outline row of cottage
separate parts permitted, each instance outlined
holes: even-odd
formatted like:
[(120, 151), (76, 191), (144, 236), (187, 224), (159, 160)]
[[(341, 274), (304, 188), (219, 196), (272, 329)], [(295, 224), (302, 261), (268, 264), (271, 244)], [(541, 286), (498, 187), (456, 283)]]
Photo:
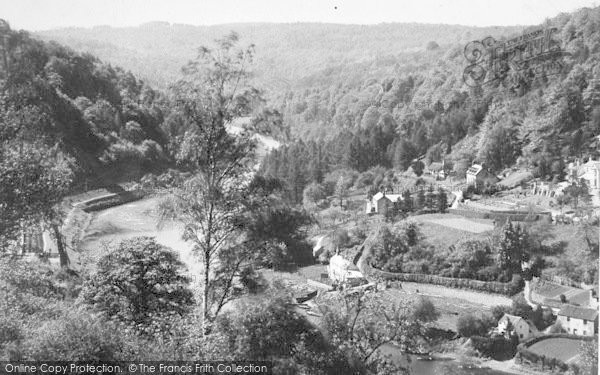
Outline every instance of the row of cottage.
[[(598, 310), (570, 305), (565, 305), (557, 312), (557, 323), (569, 334), (581, 336), (592, 336), (598, 332)], [(510, 334), (514, 332), (518, 337), (519, 341), (523, 341), (540, 333), (532, 322), (521, 317), (508, 314), (505, 314), (500, 320), (495, 331), (500, 334)]]
[[(573, 288), (565, 293), (568, 297), (567, 303), (550, 298), (544, 298), (539, 301), (531, 301), (539, 304), (545, 308), (550, 308), (557, 318), (556, 322), (566, 333), (579, 336), (592, 336), (598, 333), (599, 313), (599, 298), (597, 286), (593, 289), (585, 289)], [(530, 337), (539, 333), (533, 323), (521, 317), (507, 314), (498, 323), (496, 331), (502, 334), (506, 334), (513, 332), (517, 334), (520, 340), (525, 340)]]
[[(374, 195), (367, 202), (365, 213), (370, 214), (383, 214), (397, 202), (403, 199), (402, 194), (396, 194), (387, 192), (384, 190)], [(466, 171), (466, 179), (467, 185), (471, 185), (480, 187), (482, 186), (496, 183), (499, 179), (480, 164), (474, 164)], [(425, 171), (439, 179), (446, 176), (443, 163), (434, 163)]]
[[(570, 302), (576, 302), (582, 305), (576, 305), (564, 303), (555, 304), (547, 302), (542, 304), (545, 308), (551, 308), (553, 312), (557, 317), (557, 322), (568, 334), (583, 336), (592, 336), (598, 332), (598, 293), (591, 290), (582, 290), (577, 296), (573, 296)], [(335, 283), (351, 287), (360, 285), (367, 282), (362, 274), (356, 266), (351, 262), (343, 257), (338, 253), (331, 258), (327, 268), (328, 272), (328, 278)], [(531, 337), (540, 333), (532, 322), (519, 316), (505, 314), (499, 321), (495, 332), (501, 334), (508, 335), (515, 333), (520, 341), (524, 341)]]
[[(599, 303), (597, 290), (582, 290), (575, 295), (570, 296), (570, 302), (577, 304), (543, 302), (542, 306), (550, 308), (557, 317), (557, 322), (568, 334), (583, 336), (592, 336), (598, 332), (598, 307)], [(332, 282), (350, 287), (360, 285), (367, 282), (357, 266), (337, 253), (330, 260), (328, 269), (328, 277)], [(507, 335), (515, 333), (521, 342), (540, 333), (532, 322), (519, 316), (505, 314), (499, 321), (495, 333)], [(319, 245), (314, 248), (318, 249)]]

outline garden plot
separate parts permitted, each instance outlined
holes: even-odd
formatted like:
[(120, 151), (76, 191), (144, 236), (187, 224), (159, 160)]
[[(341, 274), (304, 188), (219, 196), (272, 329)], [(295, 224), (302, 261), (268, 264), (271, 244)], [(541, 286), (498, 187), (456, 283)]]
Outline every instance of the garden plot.
[(590, 291), (588, 290), (546, 282), (541, 282), (535, 286), (534, 291), (535, 293), (545, 299), (560, 300), (563, 294), (569, 303), (585, 306), (587, 306), (589, 302), (589, 295)]
[(582, 341), (577, 339), (563, 338), (551, 338), (542, 340), (534, 344), (527, 349), (539, 355), (542, 355), (548, 358), (555, 358), (566, 363), (577, 361), (581, 347)]
[(459, 216), (452, 216), (454, 217), (442, 218), (430, 218), (424, 219), (424, 221), (463, 231), (467, 231), (473, 233), (482, 233), (493, 230), (494, 226), (491, 221), (488, 223), (481, 222), (481, 220), (477, 221), (473, 221)]

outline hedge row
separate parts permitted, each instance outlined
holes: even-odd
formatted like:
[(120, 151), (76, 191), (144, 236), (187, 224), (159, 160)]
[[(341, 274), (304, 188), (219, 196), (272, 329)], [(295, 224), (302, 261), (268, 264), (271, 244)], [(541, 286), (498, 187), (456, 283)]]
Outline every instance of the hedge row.
[(593, 336), (581, 336), (565, 333), (555, 333), (553, 334), (546, 334), (541, 336), (537, 336), (530, 339), (520, 344), (521, 347), (527, 348), (533, 345), (538, 342), (542, 341), (546, 339), (555, 338), (564, 338), (577, 340), (584, 341), (591, 341), (596, 338)]
[(551, 334), (535, 337), (526, 341), (526, 342), (519, 344), (517, 348), (517, 359), (521, 361), (524, 359), (534, 364), (540, 363), (544, 369), (546, 367), (551, 369), (558, 368), (565, 372), (570, 367), (577, 371), (577, 366), (573, 364), (569, 365), (558, 359), (552, 357), (548, 357), (532, 352), (528, 348), (534, 344), (541, 341), (552, 338), (566, 338), (581, 341), (591, 341), (597, 339), (593, 336), (578, 336), (570, 334), (560, 333), (555, 334)]
[(491, 337), (471, 336), (471, 341), (474, 348), (485, 356), (498, 360), (505, 360), (514, 357), (515, 353), (516, 353), (518, 340), (514, 341), (507, 339), (502, 336)]
[(512, 221), (535, 221), (547, 215), (541, 214), (537, 214), (531, 215), (528, 213), (517, 213), (513, 212), (493, 211), (478, 211), (474, 210), (460, 209), (451, 208), (447, 210), (451, 213), (463, 216), (468, 218), (487, 219), (495, 220), (501, 222), (505, 221), (509, 219)]
[(128, 191), (117, 193), (107, 196), (102, 197), (91, 201), (88, 201), (82, 209), (86, 212), (90, 212), (97, 211), (109, 208), (130, 202), (141, 199), (145, 196), (144, 192), (140, 190), (136, 190), (134, 191)]
[(394, 273), (383, 271), (370, 266), (370, 276), (384, 280), (422, 283), (439, 285), (453, 288), (468, 289), (490, 293), (494, 293), (509, 296), (519, 293), (523, 287), (523, 280), (519, 277), (514, 277), (512, 282), (507, 283), (488, 281), (484, 281), (461, 278), (454, 278), (425, 274), (403, 273)]

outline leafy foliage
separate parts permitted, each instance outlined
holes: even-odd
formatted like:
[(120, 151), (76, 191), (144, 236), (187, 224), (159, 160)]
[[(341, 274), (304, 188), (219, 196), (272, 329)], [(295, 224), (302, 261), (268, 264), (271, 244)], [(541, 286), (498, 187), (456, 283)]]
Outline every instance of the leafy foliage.
[(457, 333), (464, 337), (479, 336), (486, 336), (489, 330), (495, 326), (494, 319), (490, 316), (484, 316), (479, 318), (471, 314), (465, 314), (460, 316), (457, 322)]
[(103, 312), (107, 317), (135, 328), (146, 329), (158, 318), (162, 315), (175, 314), (184, 314), (189, 311), (194, 302), (193, 295), (189, 287), (189, 279), (181, 273), (183, 265), (174, 252), (156, 243), (154, 239), (149, 237), (136, 237), (122, 242), (108, 254), (99, 260), (96, 271), (85, 284), (82, 293), (82, 297), (85, 302)]

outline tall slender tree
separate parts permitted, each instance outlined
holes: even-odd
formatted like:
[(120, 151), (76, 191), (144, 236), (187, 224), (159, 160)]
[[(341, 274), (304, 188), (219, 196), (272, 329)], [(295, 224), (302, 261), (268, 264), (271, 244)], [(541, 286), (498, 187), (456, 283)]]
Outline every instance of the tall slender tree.
[[(235, 263), (223, 267), (222, 255), (242, 248), (242, 243), (240, 219), (246, 211), (252, 173), (254, 144), (249, 133), (244, 131), (236, 135), (229, 133), (226, 128), (236, 118), (249, 113), (252, 103), (259, 93), (247, 83), (250, 76), (248, 68), (252, 60), (253, 46), (243, 50), (237, 49), (238, 34), (232, 33), (226, 37), (217, 41), (217, 49), (201, 47), (198, 52), (198, 57), (184, 68), (185, 77), (175, 85), (174, 92), (176, 107), (190, 130), (184, 136), (177, 155), (178, 162), (193, 171), (194, 175), (181, 186), (173, 189), (172, 195), (161, 204), (162, 219), (174, 218), (184, 223), (183, 238), (192, 242), (202, 261), (202, 310), (205, 333), (209, 332), (210, 326), (232, 294), (234, 277), (243, 265), (244, 257), (235, 257)], [(232, 277), (222, 277), (225, 272)]]

